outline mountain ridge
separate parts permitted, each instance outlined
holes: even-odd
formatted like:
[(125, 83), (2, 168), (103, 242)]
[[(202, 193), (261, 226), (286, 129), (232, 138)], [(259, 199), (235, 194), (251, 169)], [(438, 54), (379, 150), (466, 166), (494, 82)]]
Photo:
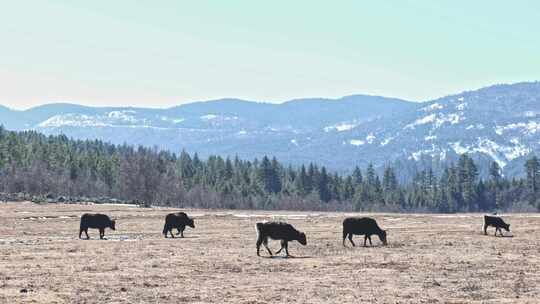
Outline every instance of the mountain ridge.
[(292, 164), (315, 162), (338, 171), (349, 171), (356, 165), (364, 167), (371, 162), (380, 167), (391, 162), (398, 162), (407, 167), (438, 166), (442, 162), (452, 161), (461, 153), (469, 153), (482, 162), (495, 161), (510, 175), (521, 170), (517, 170), (525, 158), (540, 151), (540, 81), (500, 84), (446, 96), (425, 102), (413, 102), (401, 99), (359, 94), (330, 99), (326, 98), (300, 98), (276, 104), (229, 98), (190, 103), (164, 109), (129, 107), (91, 107), (62, 103), (41, 106), (22, 111), (5, 111), (0, 108), (0, 119), (8, 130), (34, 130), (48, 134), (61, 134), (80, 139), (100, 139), (111, 142), (150, 146), (176, 151), (184, 149), (204, 156), (215, 154), (253, 158), (268, 154)]

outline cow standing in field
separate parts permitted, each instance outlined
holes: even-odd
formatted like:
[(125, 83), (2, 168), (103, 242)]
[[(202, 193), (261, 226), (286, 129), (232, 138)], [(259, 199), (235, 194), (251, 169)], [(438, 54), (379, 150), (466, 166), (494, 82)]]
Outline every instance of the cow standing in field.
[(107, 215), (101, 214), (89, 214), (87, 213), (82, 215), (80, 222), (80, 227), (79, 238), (81, 238), (83, 230), (85, 232), (87, 240), (88, 238), (89, 240), (88, 229), (89, 228), (99, 229), (100, 239), (104, 239), (104, 234), (105, 228), (109, 228), (115, 231), (115, 220), (111, 220)]
[(502, 237), (503, 235), (501, 228), (505, 229), (508, 233), (510, 231), (509, 226), (510, 228), (510, 224), (505, 223), (502, 219), (502, 218), (495, 216), (491, 216), (485, 215), (484, 218), (484, 227), (483, 225), (484, 234), (487, 235), (487, 228), (490, 226), (495, 227), (495, 236), (497, 235), (497, 231), (499, 232)]
[(166, 216), (165, 223), (163, 230), (163, 233), (166, 239), (169, 232), (174, 239), (174, 235), (171, 229), (177, 228), (177, 235), (180, 234), (182, 238), (184, 237), (183, 232), (186, 226), (193, 228), (195, 228), (194, 221), (193, 219), (189, 217), (186, 213), (183, 212), (171, 213)]
[(257, 223), (256, 228), (258, 235), (256, 244), (257, 250), (257, 256), (260, 256), (260, 247), (263, 243), (265, 247), (270, 255), (273, 256), (272, 251), (268, 247), (268, 238), (281, 241), (281, 248), (275, 253), (278, 254), (284, 249), (287, 257), (289, 257), (288, 246), (288, 242), (296, 240), (303, 245), (307, 245), (306, 235), (303, 233), (297, 230), (291, 225), (286, 223), (280, 222), (268, 222), (264, 223)]
[(356, 246), (352, 239), (353, 235), (365, 235), (364, 242), (364, 246), (368, 246), (366, 245), (367, 239), (372, 246), (371, 235), (376, 234), (384, 245), (387, 245), (386, 232), (385, 230), (382, 230), (374, 219), (365, 217), (361, 218), (352, 217), (348, 218), (343, 221), (343, 246), (345, 246), (345, 241), (347, 237), (353, 246)]

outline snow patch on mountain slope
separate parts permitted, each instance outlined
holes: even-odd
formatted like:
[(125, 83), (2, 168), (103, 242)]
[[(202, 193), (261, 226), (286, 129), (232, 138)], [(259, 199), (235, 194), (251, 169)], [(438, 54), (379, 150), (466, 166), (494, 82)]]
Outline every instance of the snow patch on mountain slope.
[(461, 103), (456, 106), (456, 109), (460, 111), (462, 111), (469, 105), (465, 102), (463, 103)]
[(201, 120), (206, 120), (206, 121), (210, 120), (214, 120), (214, 119), (218, 118), (218, 115), (212, 114), (209, 114), (201, 116), (200, 117)]
[(412, 123), (405, 126), (405, 129), (414, 129), (416, 126), (425, 124), (432, 123), (436, 120), (436, 114), (431, 114), (419, 119), (418, 119)]
[(540, 123), (535, 121), (529, 121), (526, 123), (523, 122), (519, 123), (515, 123), (509, 124), (505, 126), (501, 126), (497, 125), (495, 128), (495, 132), (499, 135), (503, 135), (504, 132), (512, 130), (521, 130), (521, 133), (526, 135), (530, 135), (535, 134), (540, 131)]
[(161, 116), (160, 118), (161, 120), (166, 122), (170, 122), (174, 124), (179, 124), (186, 120), (183, 118), (172, 118), (165, 116)]
[(370, 144), (374, 143), (372, 142), (377, 138), (372, 134), (374, 133), (371, 133), (367, 135), (366, 138), (366, 142)]
[(356, 146), (360, 146), (365, 144), (365, 141), (364, 140), (352, 139), (353, 140), (349, 140), (349, 144)]
[(134, 116), (129, 114), (135, 114), (136, 112), (132, 110), (125, 110), (121, 111), (112, 111), (107, 114), (107, 117), (111, 119), (124, 122), (135, 123), (137, 122), (137, 120)]
[(395, 137), (387, 137), (389, 138), (385, 138), (380, 144), (381, 146), (385, 146), (391, 142), (394, 138)]
[(446, 123), (452, 124), (453, 125), (458, 123), (464, 119), (461, 112), (457, 113), (453, 113), (447, 114), (440, 113), (436, 114), (434, 113), (418, 119), (412, 123), (405, 126), (405, 129), (415, 129), (416, 126), (427, 124), (433, 124), (433, 129), (439, 128)]
[(330, 126), (326, 126), (323, 130), (326, 132), (330, 132), (336, 130), (334, 131), (340, 132), (347, 131), (352, 129), (358, 126), (358, 123), (350, 122), (341, 122)]
[(56, 128), (64, 126), (75, 127), (103, 127), (112, 126), (112, 125), (99, 120), (97, 120), (95, 116), (84, 115), (78, 114), (64, 114), (62, 115), (56, 115), (44, 121), (37, 125), (37, 127), (42, 128)]
[(435, 103), (431, 105), (420, 109), (423, 110), (421, 111), (428, 112), (438, 110), (440, 110), (444, 108), (444, 106), (438, 103)]
[(430, 149), (426, 149), (414, 152), (407, 158), (410, 160), (420, 161), (422, 155), (428, 155), (432, 157), (433, 158), (437, 158), (437, 157), (441, 160), (445, 159), (446, 157), (446, 151), (441, 149), (437, 146), (434, 144), (432, 144)]
[(450, 144), (451, 148), (458, 154), (473, 153), (483, 153), (489, 156), (503, 168), (506, 166), (508, 161), (511, 161), (517, 158), (528, 155), (531, 151), (530, 149), (523, 145), (515, 138), (511, 140), (514, 146), (504, 146), (486, 138), (478, 138), (475, 144), (464, 146), (459, 141)]

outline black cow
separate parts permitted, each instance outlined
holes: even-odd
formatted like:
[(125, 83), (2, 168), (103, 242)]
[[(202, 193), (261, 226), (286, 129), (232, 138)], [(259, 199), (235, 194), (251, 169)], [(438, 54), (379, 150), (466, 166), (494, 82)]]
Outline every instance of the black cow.
[(343, 246), (345, 246), (345, 240), (347, 237), (353, 246), (356, 246), (352, 239), (353, 235), (365, 235), (364, 242), (365, 247), (368, 239), (371, 246), (372, 244), (371, 235), (376, 234), (384, 245), (387, 245), (387, 241), (386, 237), (387, 235), (385, 230), (382, 230), (374, 219), (365, 217), (360, 218), (354, 217), (348, 217), (343, 222)]
[(183, 232), (186, 226), (193, 228), (195, 228), (194, 221), (193, 219), (189, 217), (186, 213), (183, 212), (171, 213), (166, 216), (163, 232), (166, 239), (169, 232), (174, 239), (174, 235), (171, 229), (177, 228), (177, 235), (180, 234), (182, 238), (184, 237)]
[(101, 214), (89, 214), (87, 213), (82, 215), (80, 223), (80, 227), (79, 238), (81, 238), (83, 230), (85, 232), (87, 239), (89, 239), (88, 228), (99, 229), (100, 239), (104, 239), (104, 234), (105, 228), (109, 227), (113, 230), (115, 230), (115, 220), (111, 220), (107, 215)]
[(508, 233), (510, 230), (510, 224), (506, 224), (502, 219), (502, 218), (495, 216), (491, 216), (485, 215), (484, 218), (484, 227), (483, 225), (484, 234), (487, 235), (487, 228), (490, 226), (495, 227), (495, 236), (497, 235), (497, 231), (499, 231), (500, 235), (503, 236), (503, 234), (501, 228), (505, 229)]
[(257, 251), (257, 255), (260, 256), (260, 247), (262, 243), (272, 257), (273, 254), (268, 247), (268, 238), (281, 241), (281, 248), (275, 253), (278, 254), (284, 249), (287, 257), (289, 257), (288, 246), (288, 242), (295, 240), (299, 242), (300, 244), (305, 245), (307, 244), (306, 235), (303, 233), (297, 230), (291, 225), (287, 223), (279, 222), (267, 222), (263, 223), (256, 223), (256, 229), (258, 234), (258, 238), (256, 243)]

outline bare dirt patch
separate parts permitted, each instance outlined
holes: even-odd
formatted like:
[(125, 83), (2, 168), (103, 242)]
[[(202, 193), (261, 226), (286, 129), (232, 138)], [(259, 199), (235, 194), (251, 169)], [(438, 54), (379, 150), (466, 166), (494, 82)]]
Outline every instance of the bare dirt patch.
[[(161, 233), (165, 215), (173, 210), (161, 208), (148, 209), (131, 206), (103, 205), (39, 205), (31, 203), (2, 203), (0, 207), (0, 303), (312, 303), (536, 303), (540, 297), (540, 218), (536, 215), (519, 214), (504, 216), (511, 224), (513, 237), (504, 237), (484, 236), (481, 231), (482, 216), (478, 214), (454, 215), (421, 215), (371, 214), (388, 232), (389, 246), (383, 247), (374, 235), (374, 247), (344, 248), (341, 244), (341, 221), (347, 215), (336, 213), (313, 213), (186, 210), (196, 216), (196, 230), (187, 228), (184, 239), (164, 239)], [(256, 256), (254, 224), (258, 221), (274, 218), (286, 220), (307, 233), (308, 245), (304, 247), (297, 243), (291, 243), (289, 249), (294, 258), (260, 258)], [(79, 216), (85, 212), (103, 212), (117, 218), (117, 231), (106, 230), (107, 240), (99, 241), (97, 230), (89, 231), (92, 240), (78, 240)], [(270, 244), (274, 251), (280, 247), (277, 241)]]

